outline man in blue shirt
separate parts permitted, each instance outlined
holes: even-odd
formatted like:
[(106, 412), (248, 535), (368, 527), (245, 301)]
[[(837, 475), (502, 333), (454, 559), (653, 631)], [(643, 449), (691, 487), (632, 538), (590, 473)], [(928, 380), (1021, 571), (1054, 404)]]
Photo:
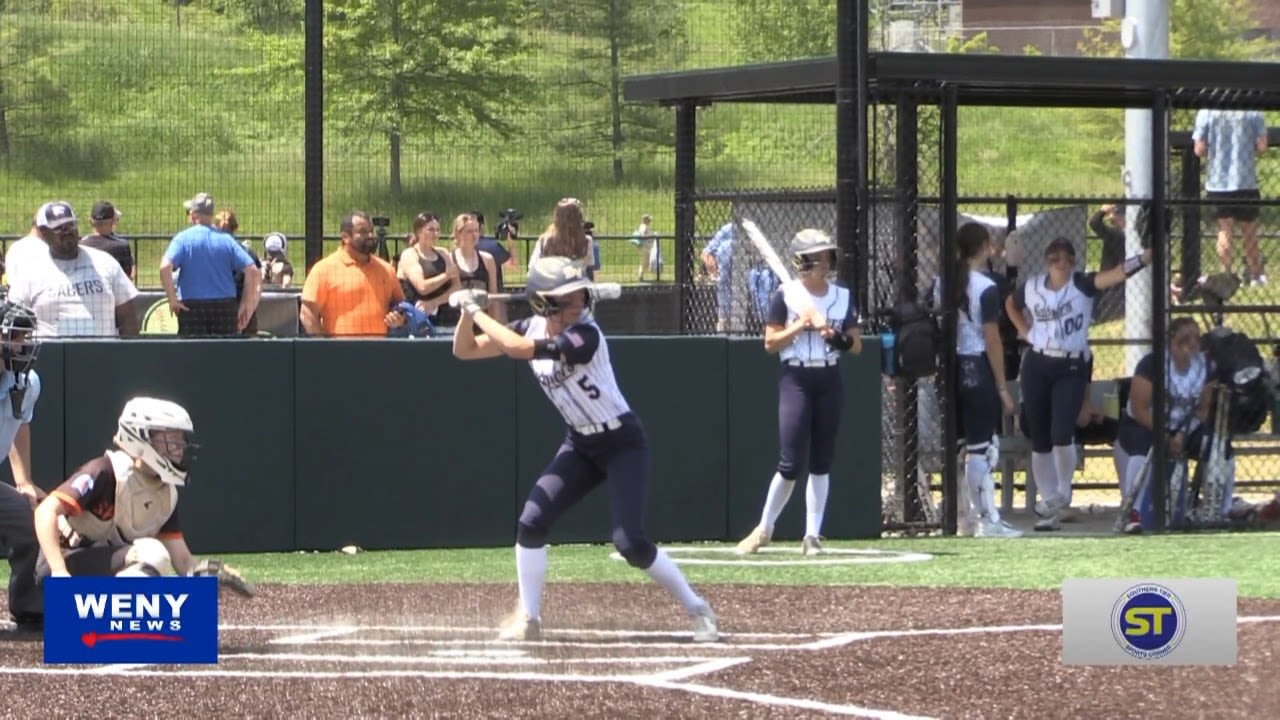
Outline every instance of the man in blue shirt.
[(513, 209), (508, 209), (500, 215), (499, 232), (506, 237), (491, 237), (485, 235), (485, 218), (483, 213), (477, 209), (470, 212), (478, 221), (481, 236), (477, 243), (477, 249), (481, 252), (487, 252), (494, 258), (498, 291), (502, 293), (504, 288), (503, 267), (515, 267), (513, 260), (515, 234), (518, 229), (517, 221), (520, 217), (519, 213)]
[(19, 631), (40, 631), (43, 626), (43, 598), (35, 579), (39, 548), (33, 521), (33, 509), (46, 493), (32, 482), (30, 426), (41, 389), (40, 378), (33, 368), (38, 352), (38, 341), (34, 337), (37, 320), (33, 309), (6, 299), (0, 302), (0, 396), (7, 396), (9, 403), (0, 403), (0, 446), (7, 454), (15, 485), (0, 482), (0, 552), (7, 555), (10, 566), (8, 594), (8, 610)]
[[(260, 298), (261, 270), (241, 244), (230, 235), (213, 227), (214, 199), (205, 192), (184, 203), (191, 226), (174, 236), (163, 257), (160, 267), (161, 278), (171, 310), (178, 320), (178, 336), (230, 336), (239, 334), (248, 324), (256, 309)], [(242, 298), (238, 302), (235, 278), (237, 271), (244, 272), (244, 288)]]
[(1267, 150), (1267, 129), (1263, 115), (1259, 111), (1202, 109), (1196, 115), (1193, 137), (1195, 155), (1207, 160), (1206, 198), (1238, 203), (1219, 205), (1215, 213), (1218, 224), (1217, 251), (1225, 271), (1231, 274), (1233, 264), (1232, 237), (1234, 223), (1239, 222), (1248, 266), (1247, 283), (1251, 279), (1254, 286), (1266, 285), (1265, 269), (1260, 258), (1256, 231), (1260, 212), (1258, 205), (1243, 202), (1260, 198), (1257, 174), (1257, 157)]

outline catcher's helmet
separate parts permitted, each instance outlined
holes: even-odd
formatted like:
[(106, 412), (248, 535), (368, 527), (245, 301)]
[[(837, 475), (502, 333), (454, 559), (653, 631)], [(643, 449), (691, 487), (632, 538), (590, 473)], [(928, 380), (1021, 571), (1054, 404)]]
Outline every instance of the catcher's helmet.
[[(185, 485), (189, 469), (199, 447), (194, 441), (194, 429), (191, 417), (182, 406), (170, 401), (146, 397), (135, 397), (127, 402), (119, 419), (115, 441), (118, 446), (132, 457), (139, 459), (155, 471), (163, 482), (179, 486)], [(182, 432), (185, 441), (181, 458), (176, 461), (153, 444), (152, 432), (160, 430), (177, 430)]]
[(37, 318), (33, 310), (26, 306), (6, 298), (0, 305), (0, 359), (3, 363), (4, 370), (23, 376), (33, 368), (38, 353), (40, 343), (34, 336), (37, 325)]
[(830, 236), (819, 230), (810, 228), (799, 231), (791, 240), (788, 248), (792, 264), (799, 271), (803, 272), (812, 268), (817, 254), (827, 252), (831, 253), (831, 264), (834, 269), (838, 247)]
[[(582, 290), (591, 288), (593, 284), (586, 274), (584, 264), (565, 257), (542, 257), (530, 267), (526, 284), (526, 295), (533, 311), (539, 315), (546, 316), (555, 313), (557, 309), (557, 298)], [(588, 308), (591, 296), (588, 294)]]

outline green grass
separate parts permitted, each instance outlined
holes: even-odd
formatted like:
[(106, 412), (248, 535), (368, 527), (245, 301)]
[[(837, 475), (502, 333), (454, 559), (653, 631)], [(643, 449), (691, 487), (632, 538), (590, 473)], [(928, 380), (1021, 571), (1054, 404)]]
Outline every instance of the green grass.
[[(906, 550), (937, 554), (925, 562), (836, 566), (769, 566), (769, 554), (757, 562), (735, 566), (685, 566), (691, 582), (778, 585), (868, 585), (982, 587), (1057, 589), (1069, 577), (1235, 577), (1241, 597), (1280, 598), (1280, 578), (1266, 567), (1266, 560), (1280, 552), (1280, 533), (1148, 536), (1133, 538), (1038, 538), (1015, 541), (985, 541), (955, 538), (890, 539), (859, 543), (831, 542), (830, 547)], [(254, 582), (325, 584), (414, 582), (448, 583), (455, 582), (515, 583), (511, 548), (365, 552), (352, 556), (336, 552), (233, 555), (223, 556)], [(549, 578), (553, 582), (648, 582), (645, 575), (610, 557), (611, 546), (571, 545), (550, 548)], [(731, 559), (735, 556), (717, 553), (717, 559)]]

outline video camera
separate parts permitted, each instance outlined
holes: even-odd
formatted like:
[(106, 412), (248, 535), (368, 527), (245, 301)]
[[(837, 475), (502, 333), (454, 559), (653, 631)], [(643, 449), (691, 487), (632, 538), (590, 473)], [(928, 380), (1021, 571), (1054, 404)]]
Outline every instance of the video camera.
[(499, 212), (499, 221), (495, 230), (495, 237), (498, 241), (513, 240), (518, 239), (519, 221), (523, 216), (516, 209), (510, 208)]
[(388, 229), (391, 223), (390, 217), (385, 216), (375, 215), (370, 218), (371, 222), (374, 226), (375, 234), (378, 240), (377, 255), (384, 260), (390, 261), (390, 254), (386, 241)]

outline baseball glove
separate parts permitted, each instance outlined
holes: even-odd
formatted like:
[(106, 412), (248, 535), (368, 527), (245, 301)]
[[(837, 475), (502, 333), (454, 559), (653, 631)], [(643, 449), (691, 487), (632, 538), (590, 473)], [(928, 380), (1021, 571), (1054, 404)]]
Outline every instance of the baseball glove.
[(216, 559), (206, 559), (199, 562), (192, 572), (192, 576), (216, 576), (220, 587), (228, 589), (244, 597), (252, 597), (256, 594), (253, 588), (238, 571)]

